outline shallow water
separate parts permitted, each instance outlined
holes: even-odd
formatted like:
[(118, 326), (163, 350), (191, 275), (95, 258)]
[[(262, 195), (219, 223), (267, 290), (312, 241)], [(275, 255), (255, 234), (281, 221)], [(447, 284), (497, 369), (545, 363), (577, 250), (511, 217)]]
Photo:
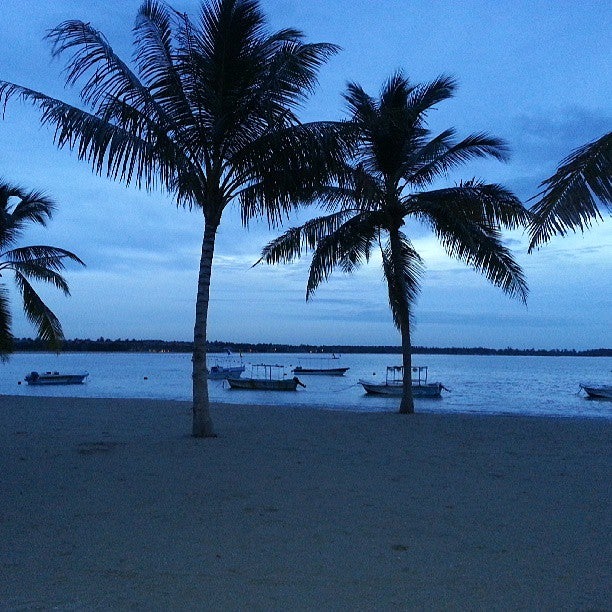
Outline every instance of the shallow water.
[[(612, 418), (612, 401), (588, 400), (578, 386), (582, 382), (612, 383), (612, 357), (467, 356), (459, 355), (416, 355), (413, 359), (414, 365), (428, 365), (430, 382), (439, 381), (451, 390), (440, 399), (416, 399), (416, 411), (427, 412), (535, 415)], [(66, 353), (59, 355), (44, 353), (17, 353), (5, 364), (0, 364), (0, 393), (18, 395), (143, 398), (189, 400), (191, 395), (191, 356), (187, 354), (133, 353)], [(400, 365), (400, 355), (344, 354), (338, 360), (326, 361), (327, 367), (350, 367), (344, 377), (300, 376), (307, 388), (292, 392), (275, 392), (230, 390), (223, 381), (210, 381), (210, 400), (229, 403), (284, 405), (302, 409), (313, 408), (367, 412), (396, 411), (399, 399), (366, 395), (358, 382), (360, 378), (384, 380), (387, 365)], [(84, 385), (33, 387), (21, 381), (31, 370), (68, 372), (85, 370), (91, 374)], [(262, 363), (285, 365), (287, 376), (292, 376), (290, 368), (300, 364), (306, 365), (306, 356), (294, 354), (244, 354), (245, 376), (249, 375), (250, 365)], [(223, 359), (209, 356), (210, 366)]]

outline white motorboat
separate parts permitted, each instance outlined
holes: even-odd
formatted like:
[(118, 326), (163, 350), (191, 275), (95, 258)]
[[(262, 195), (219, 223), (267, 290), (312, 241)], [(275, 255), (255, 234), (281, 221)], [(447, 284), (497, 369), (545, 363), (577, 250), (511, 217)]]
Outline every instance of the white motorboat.
[(612, 385), (601, 385), (582, 383), (578, 386), (587, 393), (588, 397), (598, 399), (612, 399)]
[(28, 385), (56, 385), (83, 384), (88, 374), (87, 372), (69, 374), (65, 374), (55, 371), (50, 371), (42, 373), (33, 371), (24, 377), (24, 378)]
[(230, 377), (235, 378), (239, 378), (245, 370), (245, 365), (228, 366), (224, 366), (218, 364), (211, 367), (208, 374), (208, 378), (211, 380), (219, 380), (226, 379)]
[(231, 389), (255, 390), (276, 391), (296, 391), (298, 386), (306, 387), (295, 375), (293, 378), (286, 378), (284, 372), (284, 366), (280, 365), (256, 364), (251, 367), (251, 376), (246, 378), (230, 377), (226, 379)]
[(214, 365), (212, 365), (208, 371), (208, 380), (221, 380), (229, 378), (227, 377), (239, 378), (245, 370), (245, 366), (242, 361), (242, 354), (240, 354), (240, 360), (237, 359), (232, 352), (230, 347), (224, 347), (225, 356), (221, 357), (213, 357)]
[[(403, 366), (388, 366), (386, 376), (385, 382), (358, 380), (368, 394), (391, 396), (401, 396), (403, 393)], [(416, 398), (440, 398), (442, 390), (448, 390), (442, 383), (438, 382), (427, 383), (428, 366), (418, 366), (412, 368), (412, 395)]]

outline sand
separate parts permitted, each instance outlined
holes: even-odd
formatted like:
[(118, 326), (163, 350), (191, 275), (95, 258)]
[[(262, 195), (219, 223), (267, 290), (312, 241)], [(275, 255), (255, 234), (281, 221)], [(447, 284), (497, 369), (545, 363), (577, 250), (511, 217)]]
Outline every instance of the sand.
[(263, 406), (214, 405), (213, 416), (219, 438), (198, 441), (190, 437), (190, 405), (166, 401), (11, 397), (0, 397), (0, 610), (92, 610), (101, 609), (184, 610), (301, 610), (508, 609), (612, 610), (611, 583), (610, 422), (605, 420), (429, 415), (361, 414)]

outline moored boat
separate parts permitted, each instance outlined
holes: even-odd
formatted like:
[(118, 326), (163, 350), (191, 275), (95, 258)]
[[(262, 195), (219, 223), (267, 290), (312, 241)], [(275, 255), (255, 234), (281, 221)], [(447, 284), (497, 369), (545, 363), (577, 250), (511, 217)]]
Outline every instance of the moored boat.
[(277, 391), (296, 391), (298, 386), (306, 387), (296, 376), (287, 379), (284, 375), (284, 366), (264, 364), (252, 365), (251, 376), (246, 378), (230, 377), (226, 379), (231, 389), (254, 390)]
[(342, 376), (350, 369), (349, 367), (331, 368), (314, 368), (299, 366), (297, 366), (291, 370), (294, 374), (317, 375), (338, 376)]
[(210, 368), (208, 375), (209, 380), (219, 380), (226, 379), (230, 377), (235, 378), (239, 378), (245, 370), (245, 365), (233, 366), (229, 366), (215, 365)]
[(347, 367), (329, 366), (330, 361), (340, 359), (337, 355), (333, 354), (330, 356), (324, 356), (300, 358), (300, 365), (295, 366), (291, 371), (295, 374), (314, 375), (335, 376), (342, 376), (351, 368)]
[(578, 386), (587, 393), (588, 397), (598, 399), (612, 399), (612, 385), (604, 385), (588, 384), (582, 383)]
[(230, 347), (224, 347), (223, 351), (225, 355), (221, 357), (214, 357), (215, 362), (208, 371), (208, 380), (222, 380), (230, 377), (235, 378), (239, 378), (245, 370), (245, 366), (242, 361), (242, 354), (240, 354), (240, 359), (236, 358)]
[[(403, 366), (389, 366), (387, 370), (385, 382), (358, 380), (368, 394), (399, 397), (403, 394)], [(427, 383), (427, 366), (412, 367), (412, 395), (416, 398), (440, 398), (442, 390), (447, 390), (445, 386), (439, 382)]]
[(83, 384), (88, 374), (87, 372), (69, 374), (63, 374), (56, 371), (52, 372), (50, 371), (42, 373), (33, 371), (24, 377), (24, 380), (30, 385), (56, 385)]

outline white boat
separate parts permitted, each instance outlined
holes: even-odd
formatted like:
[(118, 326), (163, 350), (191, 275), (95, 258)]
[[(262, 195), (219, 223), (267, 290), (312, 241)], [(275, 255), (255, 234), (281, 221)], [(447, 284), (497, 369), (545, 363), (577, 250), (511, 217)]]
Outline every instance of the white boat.
[[(359, 383), (363, 386), (366, 393), (370, 394), (390, 396), (401, 396), (403, 393), (403, 366), (389, 366), (387, 369), (386, 377), (384, 382), (359, 380)], [(439, 398), (443, 389), (447, 390), (445, 386), (439, 382), (427, 382), (428, 366), (412, 367), (412, 395), (416, 398)]]
[(245, 370), (245, 366), (242, 362), (242, 354), (240, 354), (240, 361), (235, 357), (230, 347), (226, 347), (222, 350), (226, 353), (224, 357), (218, 357), (214, 358), (215, 363), (210, 368), (208, 371), (208, 380), (222, 380), (230, 377), (235, 378), (239, 378)]
[(284, 375), (284, 366), (278, 365), (260, 364), (252, 365), (251, 372), (251, 376), (247, 378), (229, 377), (226, 379), (231, 389), (255, 390), (278, 391), (296, 391), (298, 386), (306, 387), (296, 376), (287, 379)]
[(62, 374), (56, 371), (52, 372), (51, 371), (40, 373), (33, 371), (24, 377), (24, 378), (28, 385), (56, 385), (83, 384), (89, 373), (85, 372), (72, 374)]
[(584, 390), (590, 398), (603, 399), (612, 399), (612, 385), (607, 385), (585, 384), (581, 383), (580, 388)]
[(208, 375), (209, 380), (219, 380), (226, 379), (229, 377), (235, 378), (239, 378), (245, 370), (245, 365), (229, 366), (215, 365), (210, 368)]

